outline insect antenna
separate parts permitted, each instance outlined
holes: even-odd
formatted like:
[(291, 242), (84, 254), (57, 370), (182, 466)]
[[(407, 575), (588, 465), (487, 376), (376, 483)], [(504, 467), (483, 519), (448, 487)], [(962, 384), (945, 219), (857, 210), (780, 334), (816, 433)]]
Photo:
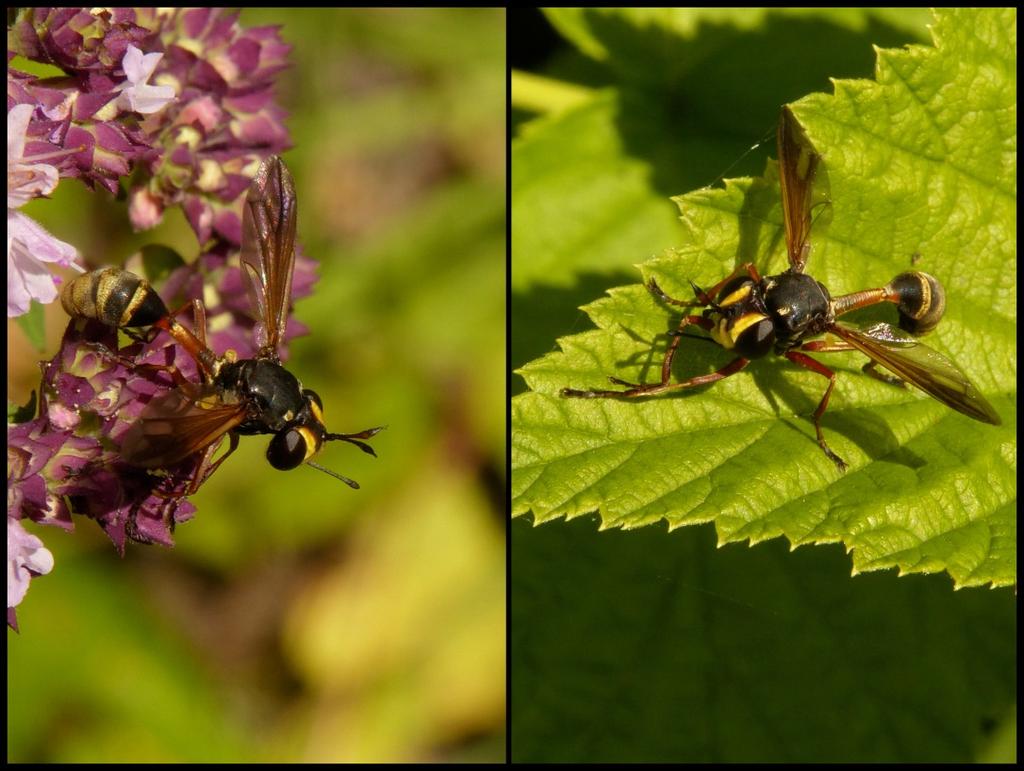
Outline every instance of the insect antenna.
[(349, 486), (354, 489), (360, 489), (360, 485), (353, 480), (324, 467), (312, 461), (306, 461), (306, 465), (311, 466), (340, 480)]
[(680, 332), (677, 330), (673, 330), (668, 333), (669, 336), (681, 337), (685, 337), (717, 344), (714, 340), (708, 337), (692, 333), (684, 332)]
[(358, 440), (370, 438), (385, 428), (387, 426), (381, 426), (353, 434), (341, 434), (327, 433), (324, 437), (325, 441), (339, 440), (348, 442), (355, 445), (365, 452), (377, 458), (376, 454), (372, 447), (366, 443)]

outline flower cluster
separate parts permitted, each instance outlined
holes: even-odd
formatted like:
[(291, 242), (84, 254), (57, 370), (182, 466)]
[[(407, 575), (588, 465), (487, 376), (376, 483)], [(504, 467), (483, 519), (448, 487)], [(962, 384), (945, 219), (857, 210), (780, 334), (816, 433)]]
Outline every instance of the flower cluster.
[[(261, 160), (290, 146), (283, 111), (273, 99), (274, 77), (286, 67), (289, 50), (273, 27), (243, 29), (236, 14), (219, 9), (27, 8), (19, 10), (8, 34), (9, 316), (26, 312), (31, 298), (47, 303), (57, 297), (55, 280), (39, 260), (75, 265), (76, 252), (15, 210), (27, 200), (51, 193), (60, 178), (75, 178), (92, 188), (116, 193), (125, 184), (132, 226), (139, 231), (157, 225), (167, 207), (181, 205), (200, 245), (201, 257), (172, 271), (160, 291), (172, 308), (193, 298), (204, 298), (211, 334), (206, 341), (216, 353), (232, 348), (242, 357), (254, 354), (252, 312), (236, 257), (241, 239), (241, 200)], [(195, 510), (184, 497), (193, 490), (201, 452), (164, 471), (129, 467), (117, 453), (122, 436), (150, 400), (174, 387), (171, 368), (198, 383), (195, 362), (164, 333), (119, 347), (117, 330), (77, 318), (70, 323), (57, 356), (44, 366), (39, 416), (8, 428), (9, 612), (23, 598), (29, 576), (48, 572), (53, 560), (40, 541), (22, 529), (22, 518), (71, 529), (72, 512), (95, 518), (122, 552), (128, 540), (169, 544), (174, 523), (190, 518)], [(61, 77), (38, 78), (11, 67), (14, 55), (59, 67)], [(315, 280), (312, 260), (298, 256), (292, 296), (308, 295)], [(290, 319), (286, 338), (305, 331)]]
[(14, 509), (23, 517), (72, 529), (72, 512), (96, 518), (122, 554), (127, 539), (170, 545), (173, 525), (190, 517), (194, 509), (184, 498), (184, 484), (198, 467), (201, 458), (186, 459), (173, 474), (154, 475), (126, 464), (117, 453), (121, 438), (149, 401), (172, 386), (171, 365), (194, 376), (196, 366), (187, 355), (166, 338), (146, 352), (141, 341), (118, 350), (116, 330), (93, 321), (77, 320), (68, 325), (58, 354), (44, 367), (40, 417), (9, 427), (9, 518)]
[[(31, 106), (22, 133), (26, 159), (53, 158), (52, 185), (36, 194), (50, 193), (59, 174), (117, 193), (122, 180), (131, 174), (129, 214), (138, 231), (158, 224), (167, 206), (182, 205), (201, 245), (220, 238), (237, 245), (241, 231), (237, 203), (260, 159), (290, 146), (282, 109), (273, 100), (273, 79), (286, 65), (290, 48), (281, 41), (276, 28), (242, 29), (235, 14), (218, 9), (27, 8), (20, 11), (9, 32), (9, 54), (58, 66), (64, 73), (62, 77), (38, 78), (8, 66), (9, 136), (12, 107)], [(52, 302), (54, 290), (44, 297), (21, 291), (16, 308), (27, 308), (27, 296)], [(9, 191), (11, 184), (11, 146), (9, 141)]]

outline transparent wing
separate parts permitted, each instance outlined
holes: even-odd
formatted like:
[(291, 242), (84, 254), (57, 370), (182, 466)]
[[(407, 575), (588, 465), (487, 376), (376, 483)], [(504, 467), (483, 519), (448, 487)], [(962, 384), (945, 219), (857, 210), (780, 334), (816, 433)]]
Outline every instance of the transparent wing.
[(1001, 419), (965, 374), (947, 357), (922, 343), (917, 339), (886, 323), (878, 323), (869, 327), (857, 328), (838, 322), (829, 330), (849, 343), (875, 361), (945, 405), (979, 421), (997, 425), (1001, 425)]
[(214, 386), (196, 386), (176, 388), (156, 398), (146, 406), (139, 420), (130, 426), (122, 441), (121, 455), (129, 464), (145, 468), (159, 468), (172, 465), (197, 452), (204, 450), (245, 419), (246, 411), (243, 404), (227, 404), (221, 401)]
[(262, 354), (278, 358), (278, 347), (283, 337), (291, 296), (296, 225), (296, 196), (292, 176), (279, 156), (272, 156), (263, 161), (249, 187), (244, 208), (241, 256), (242, 269), (247, 278), (251, 301), (257, 320), (256, 342)]
[(778, 150), (779, 172), (788, 256), (791, 269), (802, 274), (809, 252), (809, 238), (812, 220), (812, 186), (819, 171), (821, 159), (807, 138), (802, 128), (788, 107), (784, 107), (781, 113), (778, 129)]

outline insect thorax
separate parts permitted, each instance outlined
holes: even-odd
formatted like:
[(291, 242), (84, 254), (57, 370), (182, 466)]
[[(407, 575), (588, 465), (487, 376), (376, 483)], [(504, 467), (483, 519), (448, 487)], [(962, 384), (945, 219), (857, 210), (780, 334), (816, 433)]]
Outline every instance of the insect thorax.
[(782, 354), (799, 344), (805, 339), (822, 334), (835, 320), (830, 293), (823, 285), (808, 275), (788, 271), (779, 275), (766, 277), (761, 286), (766, 309), (774, 324), (776, 338), (775, 353)]
[(218, 377), (218, 385), (223, 389), (235, 392), (240, 399), (247, 402), (250, 408), (250, 415), (237, 429), (238, 433), (249, 434), (276, 433), (293, 420), (303, 410), (305, 403), (299, 381), (278, 363), (262, 359), (247, 359), (223, 366)]

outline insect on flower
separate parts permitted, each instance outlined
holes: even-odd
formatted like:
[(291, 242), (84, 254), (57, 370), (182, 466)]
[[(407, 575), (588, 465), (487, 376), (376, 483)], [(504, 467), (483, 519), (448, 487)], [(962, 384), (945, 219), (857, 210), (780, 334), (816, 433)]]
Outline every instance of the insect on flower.
[[(220, 357), (206, 345), (205, 308), (199, 300), (192, 301), (195, 333), (180, 323), (147, 281), (123, 269), (108, 268), (87, 273), (64, 285), (60, 301), (71, 317), (96, 321), (113, 328), (149, 327), (145, 340), (151, 340), (163, 330), (195, 361), (202, 383), (190, 382), (173, 364), (162, 367), (173, 377), (174, 387), (152, 399), (120, 438), (120, 456), (131, 466), (146, 469), (166, 469), (202, 453), (185, 494), (192, 494), (237, 448), (239, 435), (272, 434), (266, 455), (272, 467), (285, 471), (306, 463), (358, 489), (357, 482), (316, 464), (312, 459), (328, 441), (346, 441), (375, 456), (367, 441), (385, 427), (377, 427), (350, 434), (328, 432), (324, 423), (322, 399), (282, 366), (279, 354), (287, 319), (295, 260), (296, 198), (293, 180), (283, 161), (274, 155), (261, 164), (248, 190), (244, 207), (241, 259), (256, 323), (257, 353), (251, 358), (237, 360), (232, 351)], [(228, 451), (215, 461), (213, 457), (225, 434), (231, 442)]]
[[(897, 386), (908, 382), (943, 404), (978, 421), (998, 425), (1002, 423), (998, 415), (966, 375), (953, 361), (915, 339), (937, 327), (945, 311), (945, 292), (937, 278), (919, 271), (901, 273), (883, 287), (859, 291), (833, 298), (825, 286), (803, 272), (809, 255), (812, 218), (812, 186), (822, 160), (787, 106), (781, 112), (777, 135), (780, 182), (789, 268), (779, 275), (762, 277), (752, 263), (744, 263), (706, 292), (691, 283), (697, 299), (687, 302), (669, 297), (652, 278), (646, 288), (660, 301), (683, 308), (706, 308), (700, 315), (684, 315), (674, 332), (662, 365), (660, 383), (631, 383), (611, 376), (609, 380), (625, 390), (593, 390), (561, 389), (563, 398), (631, 398), (648, 397), (716, 382), (739, 372), (753, 360), (773, 352), (830, 380), (813, 416), (819, 446), (842, 473), (847, 465), (827, 444), (820, 424), (836, 381), (836, 373), (807, 354), (859, 350), (872, 360), (864, 366), (865, 373)], [(714, 372), (673, 383), (671, 377), (672, 362), (686, 327), (697, 326), (707, 331), (713, 341), (736, 355), (731, 362)], [(836, 320), (851, 311), (884, 302), (897, 304), (900, 330), (886, 323), (856, 327)], [(876, 371), (878, 363), (897, 376), (893, 377)], [(838, 340), (808, 340), (829, 333)]]

